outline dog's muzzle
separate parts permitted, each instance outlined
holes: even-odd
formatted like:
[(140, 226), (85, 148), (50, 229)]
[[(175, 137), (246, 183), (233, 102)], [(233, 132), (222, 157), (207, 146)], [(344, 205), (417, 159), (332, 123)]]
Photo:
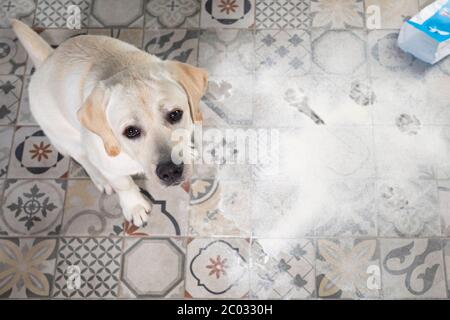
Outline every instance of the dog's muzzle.
[(165, 184), (169, 186), (171, 185), (175, 185), (181, 183), (182, 179), (184, 164), (182, 163), (178, 165), (170, 161), (169, 162), (161, 163), (157, 165), (156, 170), (156, 174), (161, 181)]

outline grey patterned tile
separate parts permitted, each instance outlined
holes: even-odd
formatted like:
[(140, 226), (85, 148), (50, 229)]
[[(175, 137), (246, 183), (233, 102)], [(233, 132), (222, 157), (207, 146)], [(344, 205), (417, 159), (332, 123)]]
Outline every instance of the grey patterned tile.
[(275, 78), (267, 74), (257, 75), (255, 87), (255, 104), (254, 109), (259, 111), (254, 113), (254, 122), (255, 126), (286, 127), (301, 127), (311, 124), (340, 125), (344, 126), (363, 125), (372, 125), (372, 105), (375, 99), (375, 95), (367, 78), (361, 77), (353, 77), (318, 75), (306, 75), (299, 77), (285, 77)]
[(198, 28), (200, 21), (200, 4), (201, 0), (150, 0), (146, 3), (145, 10), (145, 27), (148, 29), (155, 29), (166, 28), (170, 29), (179, 28)]
[(252, 260), (250, 279), (251, 279), (251, 298), (262, 299), (303, 299), (315, 297), (315, 249), (314, 244), (311, 240), (303, 239), (290, 240), (282, 239), (259, 239), (252, 242), (251, 254)]
[(311, 11), (312, 27), (317, 28), (339, 29), (352, 28), (364, 28), (364, 7), (363, 0), (334, 1), (322, 0), (311, 0)]
[(9, 155), (11, 150), (11, 146), (13, 137), (14, 129), (13, 127), (0, 127), (0, 178), (6, 178), (7, 173), (8, 171)]
[(440, 180), (436, 183), (438, 183), (438, 192), (439, 204), (440, 216), (442, 235), (450, 238), (450, 180)]
[(139, 29), (102, 29), (92, 28), (94, 29), (89, 29), (88, 34), (93, 35), (98, 35), (112, 37), (136, 46), (138, 48), (142, 48), (143, 31)]
[(447, 297), (450, 298), (450, 254), (450, 239), (444, 239), (444, 262), (446, 267), (445, 269), (447, 284)]
[(17, 120), (17, 125), (37, 125), (37, 123), (32, 114), (30, 109), (29, 98), (29, 94), (28, 89), (31, 78), (30, 76), (24, 76), (22, 94), (20, 100), (20, 105)]
[(263, 29), (309, 29), (311, 24), (310, 13), (310, 0), (299, 0), (295, 1), (285, 0), (271, 1), (273, 0), (258, 0), (256, 3), (256, 27)]
[(317, 240), (316, 273), (316, 285), (318, 298), (350, 298), (355, 299), (374, 298), (378, 298), (381, 292), (380, 265), (380, 254), (378, 244), (376, 239), (346, 239), (321, 239)]
[(27, 58), (27, 54), (25, 50), (14, 33), (11, 29), (2, 29), (0, 32), (0, 75), (8, 75), (12, 74), (19, 75), (23, 75), (25, 71), (26, 64)]
[(399, 29), (405, 20), (413, 16), (419, 12), (418, 0), (398, 0), (394, 1), (386, 0), (365, 0), (366, 11), (370, 7), (378, 7), (380, 15), (379, 22), (379, 28), (384, 29)]
[(243, 298), (247, 297), (249, 290), (249, 266), (250, 244), (246, 239), (236, 239), (232, 238), (224, 239), (213, 239), (197, 238), (188, 242), (187, 251), (186, 286), (185, 297), (190, 298)]
[(67, 176), (69, 164), (69, 158), (65, 157), (56, 150), (40, 128), (28, 126), (30, 127), (18, 127), (15, 133), (13, 145), (10, 160), (8, 176), (10, 178), (62, 178)]
[(366, 35), (365, 31), (359, 30), (325, 30), (317, 29), (312, 31), (311, 35), (312, 43), (312, 53), (313, 67), (312, 71), (315, 73), (321, 73), (337, 75), (360, 75), (365, 76), (367, 73), (366, 50)]
[(20, 77), (14, 76), (0, 76), (0, 124), (6, 125), (15, 123), (16, 121), (22, 89), (22, 81)]
[(144, 12), (145, 0), (130, 0), (125, 2), (120, 0), (92, 0), (90, 15), (89, 16), (89, 27), (132, 28), (142, 28), (144, 24)]
[(378, 77), (385, 77), (391, 75), (397, 77), (401, 76), (422, 78), (425, 73), (428, 69), (428, 64), (425, 63), (415, 58), (411, 55), (401, 50), (397, 45), (398, 31), (392, 30), (373, 30), (368, 32), (368, 58), (371, 76)]
[(61, 238), (59, 242), (58, 254), (55, 278), (53, 292), (53, 297), (58, 298), (114, 298), (118, 296), (122, 239), (118, 238)]
[(6, 28), (10, 27), (9, 19), (13, 18), (18, 19), (27, 24), (30, 25), (33, 23), (34, 15), (36, 7), (36, 0), (0, 0), (0, 28)]
[(265, 73), (277, 75), (292, 76), (292, 75), (299, 76), (308, 73), (311, 67), (311, 44), (309, 31), (299, 30), (257, 30), (255, 38), (256, 71), (259, 73)]
[[(251, 124), (253, 115), (253, 78), (247, 75), (229, 76), (219, 76), (211, 75), (209, 78), (209, 87), (203, 99), (203, 101), (210, 110), (220, 117), (223, 122), (228, 125), (247, 126)], [(235, 107), (239, 105), (239, 109)]]
[(391, 237), (416, 237), (439, 236), (441, 233), (437, 185), (435, 181), (419, 180), (411, 181), (379, 180), (377, 187), (377, 199), (379, 215), (378, 218), (379, 235)]
[(182, 298), (184, 295), (184, 284), (186, 259), (185, 255), (186, 249), (186, 240), (177, 238), (149, 238), (131, 239), (125, 239), (122, 260), (120, 298)]
[(87, 27), (90, 8), (91, 4), (91, 0), (38, 0), (34, 25), (38, 27), (51, 28), (56, 28), (79, 29)]
[(11, 298), (15, 299), (34, 298), (44, 298), (49, 297), (54, 275), (57, 247), (57, 239), (39, 238), (35, 239), (29, 238), (0, 238), (0, 255), (2, 258), (0, 261), (0, 298)]
[(383, 292), (385, 298), (389, 299), (422, 298), (447, 298), (445, 282), (444, 268), (441, 239), (380, 239), (381, 255)]
[(61, 222), (63, 211), (63, 205), (66, 188), (66, 181), (60, 180), (8, 180), (5, 184), (1, 209), (0, 214), (0, 234), (5, 235), (16, 235), (20, 236), (41, 235), (58, 235), (61, 227)]
[(448, 127), (432, 126), (423, 126), (416, 117), (405, 114), (400, 116), (395, 126), (374, 126), (375, 147), (375, 151), (377, 162), (377, 174), (379, 178), (396, 179), (440, 179), (449, 177), (450, 168), (448, 163), (449, 157), (446, 145), (450, 142), (450, 132)]
[(202, 0), (200, 24), (201, 28), (249, 28), (253, 26), (255, 22), (255, 0)]
[(199, 44), (199, 58), (198, 60), (199, 66), (207, 69), (210, 75), (226, 75), (241, 76), (245, 74), (252, 74), (255, 67), (255, 56), (253, 35), (251, 31), (243, 30), (207, 30), (201, 32)]
[(312, 235), (314, 231), (314, 218), (311, 209), (313, 205), (307, 195), (307, 191), (297, 182), (282, 180), (262, 180), (256, 182), (252, 190), (251, 224), (254, 237), (275, 238), (297, 238)]
[(194, 65), (197, 65), (199, 30), (180, 30), (146, 30), (144, 36), (144, 50), (164, 60), (174, 60), (187, 63)]
[(377, 209), (375, 193), (375, 181), (367, 179), (362, 180), (344, 179), (333, 181), (324, 181), (321, 186), (325, 189), (324, 193), (327, 195), (322, 201), (316, 215), (315, 230), (316, 236), (335, 237), (354, 236), (352, 237), (365, 236), (377, 236)]
[[(63, 224), (61, 234), (68, 236), (100, 236), (117, 235), (113, 227), (122, 226), (124, 219), (123, 214), (116, 195), (109, 196), (104, 193), (100, 193), (93, 183), (89, 180), (69, 180), (68, 185), (65, 202)], [(123, 234), (119, 231), (119, 235)]]
[(208, 179), (192, 179), (190, 187), (189, 233), (194, 236), (239, 236), (243, 237), (250, 236), (251, 232), (250, 215), (251, 194), (249, 183), (237, 180), (232, 181)]

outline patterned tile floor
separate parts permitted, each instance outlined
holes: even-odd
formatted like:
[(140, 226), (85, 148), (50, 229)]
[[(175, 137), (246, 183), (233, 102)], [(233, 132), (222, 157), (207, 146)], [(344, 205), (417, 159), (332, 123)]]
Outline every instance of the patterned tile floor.
[[(309, 0), (28, 0), (0, 2), (0, 298), (208, 298), (303, 299), (332, 298), (375, 299), (450, 298), (450, 275), (450, 57), (431, 67), (396, 49), (395, 43), (402, 21), (430, 2), (425, 0), (349, 0), (345, 1)], [(163, 58), (188, 62), (209, 69), (211, 82), (203, 101), (206, 126), (223, 128), (276, 128), (279, 133), (279, 171), (273, 172), (269, 166), (242, 165), (196, 168), (194, 179), (169, 193), (154, 183), (139, 181), (154, 207), (147, 228), (137, 228), (123, 221), (117, 197), (100, 194), (77, 163), (60, 155), (34, 121), (28, 106), (27, 87), (33, 67), (8, 24), (8, 17), (15, 17), (35, 27), (54, 46), (78, 34), (98, 34), (116, 37)], [(365, 27), (365, 9), (374, 5), (381, 7), (381, 28), (373, 31)], [(80, 12), (80, 21), (71, 21), (70, 14)], [(68, 21), (80, 28), (70, 31)]]

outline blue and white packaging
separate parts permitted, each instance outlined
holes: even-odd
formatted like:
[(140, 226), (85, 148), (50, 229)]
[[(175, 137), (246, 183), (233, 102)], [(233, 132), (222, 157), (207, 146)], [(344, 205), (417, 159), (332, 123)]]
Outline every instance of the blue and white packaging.
[(400, 31), (398, 42), (398, 46), (403, 50), (410, 53), (419, 59), (432, 64), (437, 62), (450, 54), (450, 0), (438, 0), (429, 5), (412, 18), (404, 23)]

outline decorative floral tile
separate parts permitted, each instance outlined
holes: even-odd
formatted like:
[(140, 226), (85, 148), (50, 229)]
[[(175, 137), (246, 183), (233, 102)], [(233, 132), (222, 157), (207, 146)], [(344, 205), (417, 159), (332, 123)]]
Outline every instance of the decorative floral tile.
[(367, 73), (366, 52), (366, 35), (364, 31), (360, 30), (312, 30), (312, 50), (313, 72), (338, 75), (364, 75)]
[(56, 271), (53, 292), (53, 296), (57, 298), (114, 298), (118, 296), (122, 240), (121, 238), (60, 238)]
[(0, 74), (5, 75), (13, 74), (18, 75), (23, 75), (25, 71), (27, 58), (27, 54), (25, 50), (19, 41), (14, 32), (10, 29), (0, 30)]
[(436, 183), (438, 183), (438, 193), (439, 203), (440, 215), (441, 227), (443, 236), (450, 237), (450, 180), (441, 180)]
[(38, 0), (36, 16), (34, 23), (35, 26), (47, 28), (58, 28), (79, 29), (87, 27), (90, 8), (91, 4), (91, 0)]
[(151, 30), (153, 31), (146, 30), (144, 36), (144, 50), (164, 60), (174, 60), (187, 63), (194, 65), (197, 65), (199, 30)]
[(100, 35), (115, 38), (133, 45), (139, 48), (142, 48), (143, 31), (139, 29), (100, 29), (94, 28), (96, 29), (89, 29), (88, 34), (93, 35)]
[(311, 44), (309, 31), (299, 30), (258, 30), (255, 37), (256, 69), (257, 73), (265, 73), (288, 76), (291, 75), (299, 76), (308, 73), (311, 67)]
[(122, 266), (120, 278), (121, 283), (120, 298), (182, 298), (184, 295), (185, 262), (186, 241), (182, 239), (168, 238), (153, 238), (131, 239), (125, 239), (124, 252), (122, 258)]
[(316, 271), (316, 285), (318, 298), (350, 298), (354, 299), (375, 298), (379, 298), (381, 291), (381, 280), (379, 260), (380, 255), (376, 239), (318, 239), (317, 244)]
[(30, 109), (29, 98), (29, 94), (28, 89), (31, 78), (30, 76), (25, 76), (24, 81), (22, 93), (20, 101), (19, 113), (18, 114), (17, 121), (17, 125), (37, 125), (37, 123), (32, 114)]
[(0, 76), (0, 124), (5, 125), (11, 124), (15, 123), (17, 116), (19, 105), (20, 98), (22, 90), (22, 81), (19, 77), (10, 75), (12, 76)]
[(391, 75), (398, 77), (401, 75), (421, 78), (429, 66), (429, 65), (415, 58), (411, 55), (401, 50), (397, 44), (398, 32), (390, 30), (371, 30), (368, 35), (368, 57), (371, 75), (377, 77), (384, 77)]
[[(213, 75), (209, 77), (209, 83), (207, 91), (203, 99), (203, 101), (208, 109), (217, 115), (226, 125), (235, 126), (247, 126), (251, 124), (253, 115), (253, 96), (254, 82), (252, 76), (215, 76)], [(239, 105), (239, 109), (235, 107)]]
[(292, 78), (275, 78), (266, 74), (257, 76), (254, 92), (255, 99), (254, 114), (254, 125), (265, 127), (303, 127), (307, 125), (342, 125), (347, 126), (372, 124), (372, 105), (375, 100), (375, 95), (367, 78), (361, 77), (352, 77), (317, 75), (308, 75)]
[(143, 27), (144, 23), (144, 12), (145, 0), (130, 0), (125, 2), (121, 0), (90, 0), (92, 1), (89, 19), (89, 27), (100, 27), (123, 28), (136, 28)]
[(450, 289), (448, 289), (450, 286), (450, 239), (445, 239), (444, 242), (444, 256), (446, 269), (445, 272), (447, 276), (447, 295), (449, 299), (450, 297)]
[(0, 238), (0, 297), (17, 299), (22, 298), (30, 298), (49, 297), (54, 274), (56, 258), (57, 240), (44, 238), (35, 239), (25, 238)]
[(145, 27), (149, 29), (155, 29), (166, 28), (170, 29), (177, 28), (198, 28), (200, 21), (200, 4), (201, 0), (149, 0), (146, 5), (145, 9)]
[(413, 115), (404, 114), (399, 116), (396, 126), (374, 126), (375, 147), (375, 151), (377, 162), (377, 174), (379, 178), (394, 179), (421, 179), (450, 178), (450, 168), (448, 160), (448, 155), (447, 146), (450, 141), (450, 130), (448, 127), (430, 126), (425, 126), (421, 124), (419, 119)]
[(200, 24), (201, 28), (249, 28), (253, 26), (255, 22), (255, 0), (202, 0), (201, 17)]
[(234, 181), (207, 179), (192, 179), (190, 187), (190, 192), (189, 227), (191, 235), (200, 236), (249, 236), (251, 232), (250, 217), (250, 200), (251, 194), (248, 183), (243, 181)]
[(14, 130), (14, 128), (12, 127), (0, 127), (0, 178), (6, 178), (7, 173), (8, 169), (9, 157)]
[[(47, 29), (39, 28), (37, 31), (40, 36), (48, 43), (49, 43), (52, 48), (57, 48), (60, 44), (69, 39), (76, 37), (80, 35), (87, 35), (87, 29), (74, 30), (68, 29)], [(34, 73), (35, 69), (32, 61), (29, 58), (27, 62), (26, 74), (30, 75)]]
[(252, 243), (252, 258), (251, 273), (250, 277), (251, 281), (251, 297), (258, 299), (302, 299), (315, 297), (315, 250), (313, 242), (309, 240), (258, 239)]
[(380, 23), (379, 28), (384, 29), (400, 29), (400, 28), (404, 21), (408, 19), (418, 13), (419, 9), (417, 0), (398, 0), (394, 1), (386, 0), (365, 0), (366, 11), (370, 7), (377, 7), (379, 11), (380, 17)]
[(1, 209), (0, 214), (0, 235), (18, 235), (22, 236), (37, 235), (58, 235), (60, 231), (63, 209), (64, 197), (67, 185), (66, 181), (58, 180), (8, 180), (5, 184)]
[(255, 66), (255, 57), (253, 35), (251, 31), (243, 30), (206, 30), (201, 32), (199, 44), (199, 56), (198, 60), (199, 66), (207, 69), (210, 75), (223, 75), (242, 76), (245, 74), (252, 74)]
[(271, 180), (263, 180), (261, 181), (256, 181), (253, 191), (251, 213), (251, 217), (253, 233), (254, 237), (277, 238), (295, 238), (312, 235), (314, 231), (313, 227), (314, 221), (314, 217), (310, 213), (310, 207), (312, 203), (308, 201), (305, 190), (302, 189), (299, 183), (286, 180), (279, 180), (275, 181)]
[(444, 271), (444, 267), (442, 250), (443, 248), (441, 239), (380, 239), (381, 253), (382, 275), (383, 291), (384, 297), (388, 299), (399, 298), (403, 299), (408, 298), (447, 298)]
[(350, 179), (342, 179), (334, 181), (324, 181), (322, 185), (327, 196), (322, 199), (322, 204), (316, 215), (315, 231), (317, 236), (337, 237), (352, 236), (377, 236), (377, 210), (375, 194), (375, 181), (367, 179), (356, 180)]
[(311, 0), (311, 11), (312, 27), (321, 28), (337, 29), (354, 28), (360, 28), (364, 27), (364, 7), (363, 0), (347, 0), (343, 1), (329, 0)]
[(115, 233), (113, 228), (117, 225), (121, 226), (124, 220), (122, 211), (116, 194), (109, 196), (104, 193), (100, 193), (93, 183), (89, 180), (69, 180), (65, 203), (63, 225), (61, 233), (66, 236), (107, 236)]
[(270, 0), (258, 0), (256, 3), (256, 27), (263, 29), (309, 29), (311, 24), (310, 13), (310, 0), (299, 0), (295, 1), (283, 0), (274, 1)]
[(36, 0), (0, 0), (0, 28), (6, 28), (10, 27), (9, 19), (13, 18), (18, 19), (27, 24), (30, 25), (32, 24), (34, 18), (34, 14), (36, 7)]
[(415, 237), (438, 236), (441, 234), (439, 217), (438, 197), (437, 186), (436, 182), (423, 180), (407, 181), (382, 180), (378, 182), (377, 191), (377, 198), (379, 215), (378, 219), (379, 233), (380, 236), (402, 237)]
[(136, 180), (136, 183), (141, 187), (141, 191), (146, 199), (152, 204), (152, 208), (148, 218), (147, 224), (138, 228), (132, 224), (125, 222), (123, 224), (114, 226), (114, 232), (119, 236), (122, 232), (128, 236), (186, 236), (188, 232), (189, 193), (186, 185), (176, 186), (169, 189), (160, 185), (159, 183), (146, 180)]
[(57, 151), (39, 127), (20, 127), (16, 130), (11, 155), (8, 176), (10, 178), (33, 178), (37, 177), (42, 178), (61, 178), (67, 176), (69, 163), (69, 158), (64, 156)]
[(186, 282), (186, 288), (185, 297), (190, 298), (243, 298), (247, 297), (249, 290), (249, 257), (250, 243), (245, 239), (205, 239), (197, 238), (188, 242), (187, 251)]

